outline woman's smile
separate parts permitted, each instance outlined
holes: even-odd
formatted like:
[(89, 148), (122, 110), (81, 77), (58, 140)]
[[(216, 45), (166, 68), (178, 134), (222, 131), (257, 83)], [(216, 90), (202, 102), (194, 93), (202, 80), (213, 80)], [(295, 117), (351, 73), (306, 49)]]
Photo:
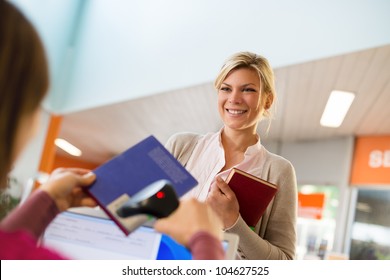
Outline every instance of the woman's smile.
[(231, 109), (230, 109), (227, 108), (226, 111), (230, 114), (236, 116), (245, 114), (245, 113), (249, 111), (245, 110)]

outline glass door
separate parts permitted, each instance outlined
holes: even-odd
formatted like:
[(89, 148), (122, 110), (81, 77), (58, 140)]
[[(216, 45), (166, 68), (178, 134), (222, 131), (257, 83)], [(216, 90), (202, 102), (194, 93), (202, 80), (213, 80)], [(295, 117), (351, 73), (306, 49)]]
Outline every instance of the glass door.
[(375, 260), (390, 259), (390, 190), (386, 189), (358, 189), (354, 217), (351, 228), (351, 234), (349, 258), (353, 260)]

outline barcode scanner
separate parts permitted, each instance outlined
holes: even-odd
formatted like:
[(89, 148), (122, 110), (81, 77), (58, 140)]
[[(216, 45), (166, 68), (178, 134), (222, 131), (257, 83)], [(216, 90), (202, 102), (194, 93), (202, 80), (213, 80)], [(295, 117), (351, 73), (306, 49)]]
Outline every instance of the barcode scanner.
[(116, 212), (119, 217), (124, 218), (135, 215), (140, 214), (147, 214), (155, 217), (156, 218), (161, 218), (169, 216), (179, 205), (179, 201), (176, 193), (171, 182), (167, 180), (159, 180), (144, 188), (133, 196), (119, 208), (118, 208)]

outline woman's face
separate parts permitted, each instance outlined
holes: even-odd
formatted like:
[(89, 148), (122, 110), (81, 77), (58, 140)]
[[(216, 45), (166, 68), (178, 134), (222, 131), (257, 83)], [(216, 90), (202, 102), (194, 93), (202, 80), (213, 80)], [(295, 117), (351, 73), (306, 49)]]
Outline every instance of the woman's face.
[(231, 71), (223, 82), (218, 90), (218, 107), (220, 115), (225, 127), (235, 130), (250, 130), (251, 132), (255, 132), (264, 110), (261, 100), (261, 83), (258, 75), (255, 70), (248, 68), (239, 68)]

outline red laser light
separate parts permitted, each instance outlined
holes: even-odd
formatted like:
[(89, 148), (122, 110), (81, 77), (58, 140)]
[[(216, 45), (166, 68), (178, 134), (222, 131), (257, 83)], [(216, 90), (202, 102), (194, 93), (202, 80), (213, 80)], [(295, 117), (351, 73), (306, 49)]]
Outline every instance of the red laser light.
[(162, 191), (160, 191), (156, 193), (156, 197), (160, 199), (164, 198), (165, 197), (165, 193)]

